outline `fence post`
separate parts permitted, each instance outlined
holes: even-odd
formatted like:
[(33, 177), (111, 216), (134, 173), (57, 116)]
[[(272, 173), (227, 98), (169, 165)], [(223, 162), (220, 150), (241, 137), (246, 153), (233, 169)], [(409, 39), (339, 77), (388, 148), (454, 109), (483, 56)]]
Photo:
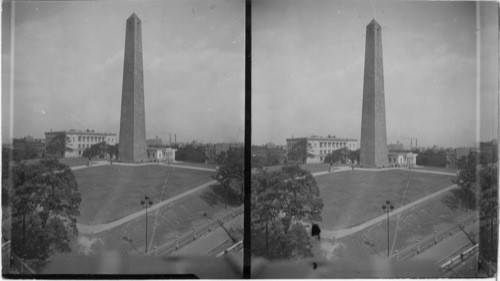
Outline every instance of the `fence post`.
[(449, 224), (449, 234), (451, 237), (452, 233), (452, 224)]
[(178, 250), (178, 238), (180, 237), (176, 236), (175, 235), (176, 243), (175, 249)]
[(208, 229), (209, 232), (211, 232), (211, 222), (213, 221), (209, 220)]
[(155, 257), (156, 255), (157, 257), (157, 246), (154, 246)]
[(419, 255), (420, 251), (420, 240), (417, 240), (417, 252)]
[(400, 251), (396, 250), (396, 260), (399, 260), (399, 252)]
[(193, 240), (196, 240), (195, 227), (193, 227)]
[(437, 231), (434, 231), (434, 241), (436, 245), (437, 243)]

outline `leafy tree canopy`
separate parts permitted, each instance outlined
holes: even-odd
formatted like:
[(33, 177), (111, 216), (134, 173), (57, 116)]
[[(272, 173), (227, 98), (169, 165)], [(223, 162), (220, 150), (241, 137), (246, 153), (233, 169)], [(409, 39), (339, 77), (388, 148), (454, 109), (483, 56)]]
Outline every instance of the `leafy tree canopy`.
[(307, 158), (314, 157), (314, 155), (308, 151), (312, 149), (308, 143), (307, 139), (302, 139), (297, 142), (293, 144), (288, 153), (287, 157), (290, 162), (295, 163), (305, 163), (307, 159)]
[(227, 191), (240, 193), (240, 202), (243, 203), (244, 195), (244, 151), (242, 147), (237, 149), (229, 150), (226, 155), (226, 159), (218, 168), (216, 173), (213, 177), (213, 179), (218, 181)]
[(179, 148), (176, 152), (175, 155), (176, 160), (181, 161), (195, 162), (200, 163), (204, 163), (206, 159), (205, 151), (204, 148), (200, 147), (196, 147), (193, 145), (189, 144)]
[(99, 142), (101, 143), (94, 144), (92, 145), (88, 148), (83, 151), (82, 156), (82, 157), (89, 158), (104, 158), (108, 156), (108, 155), (112, 158), (116, 151), (115, 146), (107, 144), (106, 142)]
[(442, 167), (446, 167), (447, 161), (446, 157), (446, 153), (443, 151), (435, 151), (431, 149), (430, 149), (423, 152), (419, 153), (416, 159), (416, 164), (421, 166)]
[(69, 242), (70, 236), (77, 233), (76, 224), (76, 217), (80, 215), (79, 208), (81, 197), (74, 174), (68, 166), (60, 163), (56, 160), (41, 160), (40, 162), (31, 165), (20, 164), (12, 168), (12, 187), (13, 191), (12, 202), (12, 251), (22, 258), (29, 260), (35, 264), (43, 264), (46, 258), (54, 252), (70, 252)]
[(311, 243), (303, 222), (310, 223), (321, 221), (321, 211), (323, 207), (323, 202), (319, 195), (319, 189), (315, 180), (311, 173), (296, 166), (285, 166), (280, 170), (268, 172), (264, 170), (252, 176), (252, 231), (252, 253), (270, 258), (301, 258), (311, 256)]
[(353, 151), (350, 150), (346, 147), (344, 147), (333, 151), (325, 157), (324, 163), (328, 163), (333, 164), (337, 163), (346, 164), (349, 159), (352, 163), (354, 161), (359, 162), (359, 150)]
[(70, 143), (70, 138), (65, 135), (67, 134), (63, 133), (59, 133), (53, 137), (49, 140), (46, 146), (46, 150), (47, 154), (57, 157), (64, 157), (65, 152), (71, 152), (74, 150), (67, 145)]

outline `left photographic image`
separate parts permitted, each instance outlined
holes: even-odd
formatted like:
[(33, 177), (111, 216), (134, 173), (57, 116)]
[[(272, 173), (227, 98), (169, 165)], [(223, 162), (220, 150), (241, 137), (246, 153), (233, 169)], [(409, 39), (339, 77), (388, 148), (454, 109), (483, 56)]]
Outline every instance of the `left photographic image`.
[(245, 1), (11, 1), (2, 3), (2, 276), (35, 275), (145, 275), (208, 278), (241, 278), (243, 270), (243, 230), (245, 94)]

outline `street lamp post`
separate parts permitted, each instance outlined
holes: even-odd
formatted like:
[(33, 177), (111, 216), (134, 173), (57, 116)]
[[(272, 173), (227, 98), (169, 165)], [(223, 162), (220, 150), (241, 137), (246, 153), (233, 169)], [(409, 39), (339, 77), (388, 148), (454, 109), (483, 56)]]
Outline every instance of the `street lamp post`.
[(145, 251), (147, 254), (148, 250), (148, 237), (147, 232), (148, 220), (147, 216), (148, 212), (148, 207), (150, 207), (153, 203), (153, 201), (149, 198), (150, 197), (146, 195), (143, 197), (145, 198), (140, 201), (141, 205), (141, 206), (146, 208), (146, 218), (145, 237), (146, 245)]
[(387, 213), (387, 253), (389, 258), (390, 256), (390, 248), (389, 243), (390, 245), (389, 232), (389, 214), (394, 208), (394, 207), (389, 200), (386, 200), (385, 204), (382, 205), (382, 209)]

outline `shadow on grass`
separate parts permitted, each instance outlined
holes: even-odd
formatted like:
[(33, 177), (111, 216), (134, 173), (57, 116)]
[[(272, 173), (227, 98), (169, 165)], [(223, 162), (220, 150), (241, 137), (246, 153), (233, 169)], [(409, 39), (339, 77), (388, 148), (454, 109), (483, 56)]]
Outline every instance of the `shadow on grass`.
[(443, 199), (441, 201), (452, 210), (456, 210), (461, 208), (470, 210), (475, 209), (475, 199), (474, 194), (469, 191), (466, 191), (462, 189), (454, 189), (450, 191), (451, 193), (452, 194), (448, 195)]
[[(212, 206), (220, 204), (224, 205), (226, 198), (226, 190), (223, 186), (219, 184), (211, 185), (208, 190), (204, 192), (200, 197), (206, 202), (212, 207)], [(235, 207), (241, 205), (239, 194), (232, 189), (228, 187), (227, 194), (227, 205), (231, 207)]]

